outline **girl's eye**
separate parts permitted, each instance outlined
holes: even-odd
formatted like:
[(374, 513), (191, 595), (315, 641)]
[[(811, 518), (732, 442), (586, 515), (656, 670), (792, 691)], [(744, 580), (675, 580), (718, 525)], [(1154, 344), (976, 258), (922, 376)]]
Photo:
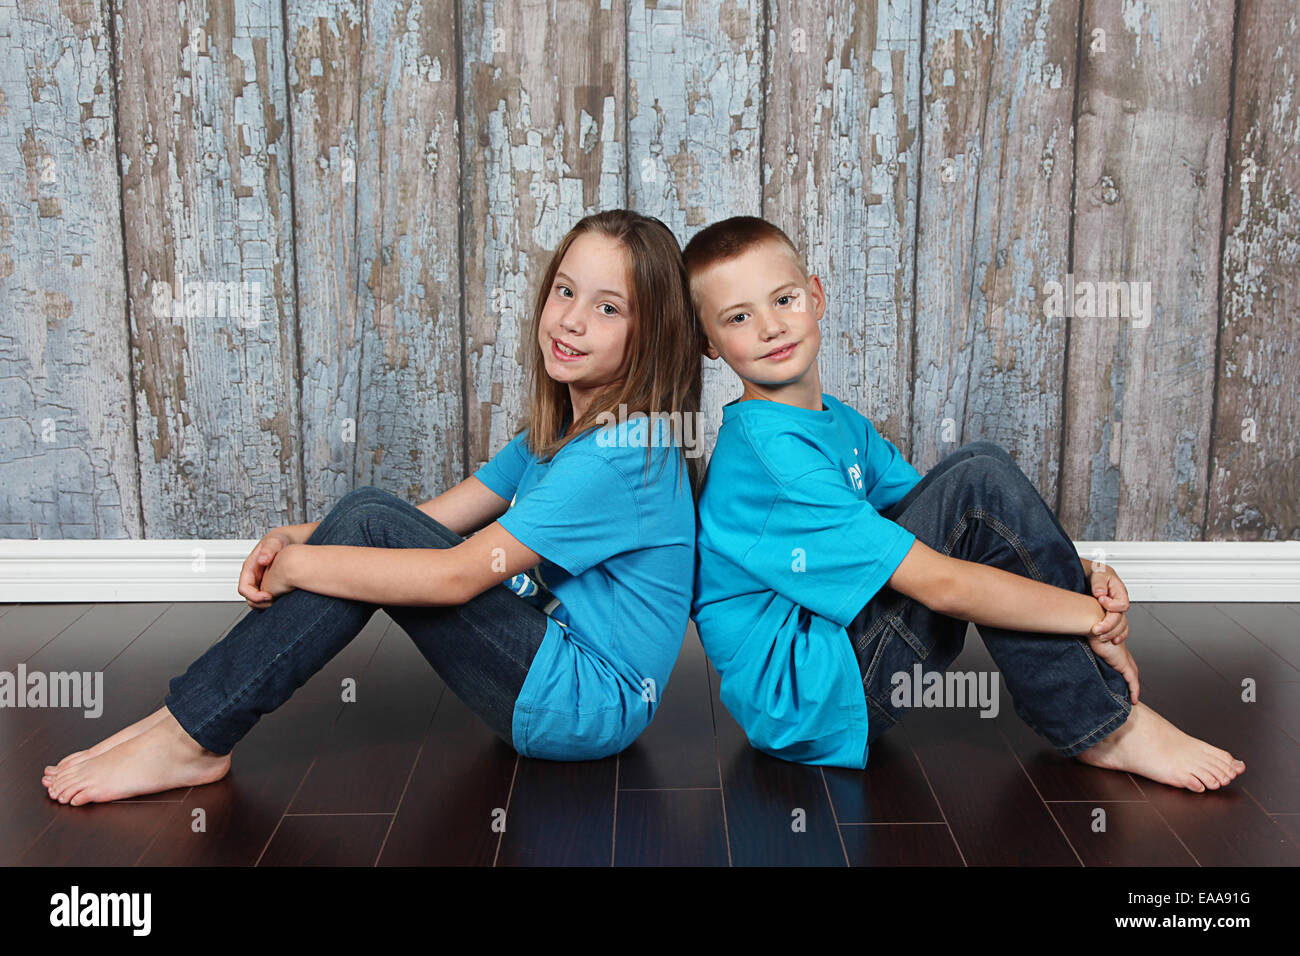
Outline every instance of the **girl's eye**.
[(609, 309), (610, 311), (603, 312), (606, 315), (615, 315), (619, 313), (616, 307), (609, 303), (602, 303), (600, 307), (602, 309)]
[(737, 313), (732, 316), (727, 320), (728, 324), (735, 323), (737, 319), (740, 319), (747, 315), (746, 313)]
[(561, 284), (557, 284), (554, 288), (558, 291), (570, 291), (567, 286)]

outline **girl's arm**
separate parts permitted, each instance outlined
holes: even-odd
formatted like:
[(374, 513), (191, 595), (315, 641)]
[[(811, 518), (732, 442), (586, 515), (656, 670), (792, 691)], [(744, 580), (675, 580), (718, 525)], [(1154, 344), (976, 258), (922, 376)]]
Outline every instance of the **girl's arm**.
[(1104, 619), (1106, 613), (1095, 597), (1071, 591), (997, 568), (943, 555), (917, 540), (887, 583), (892, 588), (942, 614), (975, 623), (1015, 630), (1074, 636), (1092, 636), (1092, 627)]
[[(507, 510), (509, 503), (493, 492), (477, 478), (472, 476), (447, 491), (417, 506), (447, 528), (463, 536), (472, 531), (476, 531), (497, 518)], [(321, 522), (317, 521), (293, 526), (281, 526), (271, 530), (284, 533), (292, 543), (304, 544)]]
[(542, 558), (518, 541), (496, 521), (451, 549), (384, 548), (338, 545), (288, 545), (278, 554), (272, 567), (278, 569), (286, 589), (299, 588), (322, 594), (383, 605), (431, 606), (463, 604), (492, 586), (536, 565)]
[(495, 493), (476, 477), (470, 477), (439, 495), (417, 506), (421, 510), (449, 529), (462, 536), (478, 530), (501, 516), (509, 508), (509, 502)]

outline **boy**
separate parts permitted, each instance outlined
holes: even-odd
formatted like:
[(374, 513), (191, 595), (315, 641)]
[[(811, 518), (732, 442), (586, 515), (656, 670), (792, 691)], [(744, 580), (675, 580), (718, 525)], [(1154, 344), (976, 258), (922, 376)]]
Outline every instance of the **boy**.
[(1066, 756), (1199, 792), (1228, 784), (1245, 766), (1230, 754), (1184, 733), (1138, 701), (1137, 669), (1126, 647), (1128, 592), (1109, 566), (1092, 573), (1030, 481), (999, 446), (984, 441), (965, 445), (922, 476), (860, 415), (821, 390), (817, 359), (826, 294), (784, 231), (760, 218), (736, 217), (708, 226), (683, 251), (695, 309), (711, 359), (722, 358), (743, 380), (743, 394), (728, 403), (698, 505), (697, 568), (693, 616), (707, 654), (721, 677), (720, 698), (756, 748), (789, 761), (864, 769), (872, 740), (902, 717), (892, 695), (895, 674), (945, 671), (962, 649), (967, 622), (975, 622), (1024, 721)]

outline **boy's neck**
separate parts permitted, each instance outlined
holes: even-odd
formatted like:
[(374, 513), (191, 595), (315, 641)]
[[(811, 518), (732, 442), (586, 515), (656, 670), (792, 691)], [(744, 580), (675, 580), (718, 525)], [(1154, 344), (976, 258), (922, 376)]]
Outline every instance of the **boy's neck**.
[(817, 365), (813, 364), (799, 380), (789, 383), (776, 386), (765, 386), (743, 379), (743, 392), (738, 402), (757, 399), (776, 402), (815, 411), (823, 411), (822, 389)]

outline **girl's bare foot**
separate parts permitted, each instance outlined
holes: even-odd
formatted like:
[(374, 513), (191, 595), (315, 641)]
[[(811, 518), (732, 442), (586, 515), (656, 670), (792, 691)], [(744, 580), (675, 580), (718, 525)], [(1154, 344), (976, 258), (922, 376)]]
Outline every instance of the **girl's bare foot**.
[(50, 775), (47, 788), (51, 798), (61, 803), (76, 806), (92, 802), (107, 802), (144, 794), (214, 782), (225, 776), (230, 766), (230, 755), (217, 755), (198, 745), (164, 707), (164, 717), (149, 728), (100, 754), (71, 765)]
[(156, 724), (170, 713), (164, 705), (156, 711), (86, 750), (75, 752), (66, 756), (55, 765), (48, 765), (44, 768), (43, 785), (48, 785), (48, 778), (54, 773), (81, 762), (90, 757), (97, 756), (128, 739), (137, 736)]
[(1099, 767), (1135, 773), (1165, 784), (1200, 792), (1226, 785), (1245, 769), (1244, 762), (1233, 758), (1231, 754), (1185, 733), (1140, 701), (1133, 706), (1128, 719), (1121, 728), (1087, 750), (1075, 755), (1082, 762)]

